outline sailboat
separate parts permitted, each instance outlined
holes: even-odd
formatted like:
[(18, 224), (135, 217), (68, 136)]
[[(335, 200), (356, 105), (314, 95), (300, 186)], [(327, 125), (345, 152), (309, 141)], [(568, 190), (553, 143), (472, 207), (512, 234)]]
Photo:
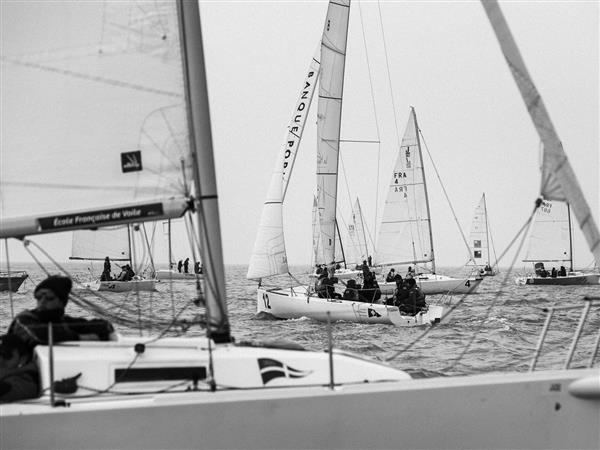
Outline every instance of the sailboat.
[[(106, 227), (96, 230), (78, 230), (73, 232), (72, 241), (72, 250), (70, 260), (103, 261), (108, 257), (113, 264), (123, 268), (127, 266), (133, 268), (142, 266), (134, 264), (132, 240), (133, 230), (127, 226)], [(124, 281), (118, 278), (117, 271), (115, 275), (107, 279), (97, 278), (90, 283), (85, 283), (86, 287), (99, 291), (124, 292), (155, 291), (155, 278), (146, 279), (139, 275), (133, 276), (131, 280)]]
[[(189, 239), (195, 239), (195, 237), (192, 217), (187, 216), (182, 220), (174, 221), (170, 220), (163, 222), (163, 233), (167, 241), (169, 268), (156, 270), (156, 279), (162, 281), (181, 281), (196, 282), (202, 275), (202, 266), (195, 255), (192, 255), (192, 262), (187, 256), (187, 270), (183, 255), (188, 255), (187, 251), (179, 250), (174, 253), (172, 237), (177, 235), (180, 239), (185, 236)], [(175, 258), (176, 253), (182, 259)]]
[[(425, 294), (443, 294), (448, 293), (467, 294), (476, 292), (483, 278), (476, 276), (469, 276), (462, 278), (456, 278), (436, 273), (435, 257), (428, 194), (417, 119), (415, 109), (411, 107), (408, 121), (391, 177), (378, 238), (375, 256), (378, 265), (387, 266), (410, 265), (417, 283)], [(396, 283), (383, 280), (380, 284), (382, 293), (392, 294)]]
[[(576, 271), (573, 270), (572, 230), (569, 204), (565, 202), (544, 200), (542, 199), (537, 209), (528, 237), (528, 248), (523, 262), (534, 263), (534, 273), (523, 277), (517, 277), (515, 281), (517, 285), (581, 285), (598, 284), (600, 280), (600, 273)], [(564, 265), (568, 264), (568, 270)]]
[(490, 234), (485, 193), (484, 192), (474, 212), (469, 236), (470, 256), (471, 260), (469, 262), (473, 264), (478, 268), (479, 272), (482, 276), (493, 276), (497, 274), (494, 267), (498, 266), (496, 262), (490, 265), (491, 257), (491, 248), (493, 251), (493, 244), (490, 238)]
[[(504, 373), (428, 379), (401, 377), (399, 372), (374, 363), (365, 366), (361, 359), (336, 350), (325, 353), (234, 344), (230, 340), (220, 248), (217, 196), (214, 174), (205, 77), (192, 71), (191, 98), (201, 89), (200, 103), (193, 101), (193, 135), (202, 150), (197, 167), (201, 174), (200, 195), (193, 200), (204, 211), (203, 242), (212, 246), (202, 254), (217, 259), (206, 259), (205, 283), (213, 289), (206, 289), (211, 332), (207, 338), (163, 338), (151, 341), (138, 337), (109, 342), (79, 342), (38, 348), (44, 386), (52, 393), (51, 378), (71, 377), (81, 372), (87, 386), (95, 390), (86, 395), (55, 394), (20, 403), (4, 404), (0, 410), (0, 433), (3, 447), (15, 448), (465, 448), (598, 448), (597, 418), (600, 411), (597, 368), (569, 368), (568, 360), (563, 370)], [(197, 2), (180, 2), (185, 20), (185, 38), (196, 44), (191, 53), (203, 62)], [(8, 229), (3, 215), (0, 237), (9, 238), (32, 221), (13, 221)], [(495, 2), (483, 3), (494, 24), (507, 27)], [(586, 227), (592, 239), (599, 236), (593, 219)], [(327, 381), (316, 375), (330, 369)], [(586, 213), (585, 199), (576, 208)], [(11, 10), (3, 9), (3, 16), (12, 19)], [(82, 23), (57, 20), (59, 25)], [(594, 250), (596, 261), (600, 261), (599, 248)], [(16, 22), (22, 30), (27, 22)], [(176, 386), (181, 392), (169, 392)]]
[(5, 291), (17, 292), (20, 287), (23, 283), (28, 277), (27, 272), (23, 271), (5, 271), (1, 270), (0, 273), (0, 292)]
[[(329, 320), (379, 324), (392, 324), (396, 326), (418, 326), (439, 322), (444, 312), (444, 307), (440, 305), (429, 305), (410, 315), (402, 313), (398, 307), (379, 300), (380, 293), (374, 289), (358, 289), (355, 283), (347, 284), (344, 295), (336, 295), (330, 291), (326, 295), (317, 291), (316, 286), (302, 284), (285, 287), (276, 286), (271, 288), (262, 285), (262, 279), (288, 273), (282, 214), (284, 200), (301, 134), (317, 80), (319, 79), (317, 126), (318, 130), (317, 155), (317, 193), (313, 208), (313, 250), (316, 264), (343, 280), (346, 268), (336, 267), (336, 247), (340, 237), (336, 216), (339, 149), (347, 38), (349, 18), (349, 3), (338, 5), (331, 1), (328, 9), (321, 41), (321, 50), (319, 72), (312, 62), (297, 104), (304, 104), (302, 108), (296, 107), (289, 129), (293, 138), (287, 141), (275, 164), (246, 278), (260, 280), (257, 290), (257, 314), (266, 313), (278, 318), (287, 319), (306, 317), (321, 321)], [(350, 270), (349, 275), (354, 276), (362, 272)], [(303, 111), (301, 116), (295, 111)]]

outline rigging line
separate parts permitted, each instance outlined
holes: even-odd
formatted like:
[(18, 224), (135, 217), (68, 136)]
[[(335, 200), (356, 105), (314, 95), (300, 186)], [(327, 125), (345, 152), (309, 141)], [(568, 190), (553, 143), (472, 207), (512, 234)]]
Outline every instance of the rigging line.
[[(510, 266), (502, 280), (501, 286), (506, 286), (510, 275), (517, 259), (521, 251), (525, 241), (526, 235), (527, 234), (522, 232), (529, 227), (532, 221), (538, 207), (538, 203), (537, 202), (534, 208), (528, 219), (511, 242), (503, 254), (510, 248), (519, 235), (523, 235), (511, 262)], [(502, 290), (500, 288), (496, 293), (492, 301), (486, 310), (485, 317), (480, 322), (468, 343), (450, 367), (454, 367), (455, 364), (459, 362), (469, 349), (472, 344), (479, 333), (483, 325), (488, 319), (492, 309), (496, 304), (502, 294)]]
[(172, 92), (164, 90), (117, 80), (103, 77), (89, 75), (71, 70), (57, 68), (37, 63), (22, 61), (15, 59), (2, 56), (0, 60), (12, 63), (16, 65), (37, 69), (48, 72), (57, 73), (66, 76), (118, 87), (171, 97), (176, 98), (182, 98), (183, 94), (176, 92)]
[[(381, 140), (378, 117), (373, 84), (372, 73), (368, 50), (361, 3), (360, 0), (358, 3), (362, 34), (368, 73), (371, 98), (373, 107), (373, 111), (377, 136), (377, 141)], [(377, 160), (377, 169), (376, 184), (375, 201), (374, 228), (374, 232), (377, 232), (377, 225), (378, 205), (380, 178), (381, 154), (381, 145), (378, 145)]]
[(14, 303), (13, 298), (12, 283), (10, 265), (10, 260), (8, 246), (8, 240), (6, 237), (4, 240), (5, 245), (6, 263), (8, 275), (8, 287), (11, 314), (11, 318), (13, 321), (15, 316), (14, 311)]
[[(400, 355), (407, 352), (412, 348), (433, 330), (437, 328), (436, 326), (431, 326), (404, 347), (389, 357), (385, 358), (385, 361), (390, 361), (396, 358)], [(537, 208), (537, 204), (530, 216), (508, 245), (501, 256), (502, 257), (513, 245), (520, 235), (524, 233), (530, 225)], [(518, 250), (515, 254), (511, 266), (506, 273), (501, 285), (502, 286), (506, 285), (509, 276), (512, 271), (512, 268), (525, 240), (526, 232), (521, 240)], [(448, 311), (441, 317), (440, 323), (443, 323), (445, 319), (453, 313), (456, 308), (462, 304), (469, 294), (464, 294), (455, 305), (452, 305)], [(486, 314), (487, 319), (492, 308), (501, 294), (501, 290), (498, 290), (494, 299), (488, 308)], [(459, 362), (465, 352), (462, 352), (459, 358), (457, 358), (450, 368)], [(471, 340), (468, 345), (470, 345), (473, 340)]]
[(386, 64), (386, 69), (390, 94), (390, 99), (392, 104), (392, 108), (394, 120), (395, 128), (396, 140), (399, 149), (401, 147), (401, 143), (399, 131), (398, 124), (397, 114), (395, 106), (393, 89), (392, 85), (390, 67), (386, 42), (383, 21), (382, 19), (381, 4), (379, 0), (377, 2), (382, 36), (382, 40), (384, 49), (384, 53)]
[(438, 171), (434, 161), (431, 155), (427, 145), (424, 137), (420, 129), (417, 131), (421, 137), (424, 145), (433, 167), (436, 175), (441, 186), (449, 206), (452, 212), (455, 221), (457, 225), (462, 238), (467, 250), (469, 256), (469, 260), (474, 262), (471, 257), (470, 247), (460, 224), (458, 220), (454, 209), (446, 190)]

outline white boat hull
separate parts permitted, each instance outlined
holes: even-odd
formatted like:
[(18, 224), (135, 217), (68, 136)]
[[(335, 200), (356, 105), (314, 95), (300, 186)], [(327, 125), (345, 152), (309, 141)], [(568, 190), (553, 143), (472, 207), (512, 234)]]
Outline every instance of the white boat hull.
[(111, 402), (96, 398), (69, 401), (69, 407), (49, 407), (47, 396), (43, 402), (2, 405), (0, 427), (3, 448), (45, 449), (49, 448), (72, 449), (118, 448), (122, 449), (177, 448), (312, 449), (335, 448), (419, 448), (438, 449), (459, 448), (600, 449), (598, 426), (600, 414), (600, 371), (596, 369), (573, 369), (564, 371), (481, 375), (349, 384), (332, 390), (323, 386), (289, 387), (216, 391), (201, 390), (175, 394), (153, 394), (115, 398)]
[(588, 273), (572, 272), (565, 276), (549, 277), (531, 276), (523, 277), (519, 277), (514, 280), (517, 285), (548, 285), (552, 286), (563, 285), (597, 285), (600, 281), (600, 274), (596, 273)]
[[(427, 275), (420, 275), (415, 277), (417, 284), (425, 295), (443, 294), (471, 294), (476, 292), (483, 278), (475, 277), (455, 278), (447, 276), (435, 274), (429, 274)], [(383, 295), (392, 295), (396, 287), (395, 282), (380, 282), (379, 286)]]
[(444, 313), (444, 307), (437, 305), (429, 305), (427, 311), (422, 311), (413, 316), (401, 314), (398, 307), (366, 302), (320, 298), (313, 295), (308, 296), (306, 287), (299, 286), (292, 288), (282, 288), (270, 289), (258, 288), (257, 293), (257, 313), (267, 313), (281, 319), (294, 319), (305, 317), (321, 321), (343, 321), (363, 323), (386, 324), (402, 327), (426, 325), (440, 321)]
[(121, 292), (155, 291), (155, 279), (150, 280), (142, 280), (120, 281), (113, 280), (111, 281), (98, 281), (85, 285), (91, 289), (100, 291)]
[(202, 274), (189, 273), (181, 272), (170, 270), (158, 270), (156, 273), (156, 279), (161, 281), (166, 280), (175, 280), (180, 281), (184, 280), (191, 281), (195, 281), (198, 277), (202, 278)]

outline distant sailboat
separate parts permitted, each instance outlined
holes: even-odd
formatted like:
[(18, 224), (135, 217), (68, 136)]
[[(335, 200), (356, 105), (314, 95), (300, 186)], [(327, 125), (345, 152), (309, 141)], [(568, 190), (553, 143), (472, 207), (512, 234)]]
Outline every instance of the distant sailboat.
[(0, 292), (4, 291), (17, 292), (20, 287), (28, 277), (27, 272), (23, 271), (8, 271), (0, 270)]
[[(475, 209), (471, 226), (469, 241), (471, 263), (475, 265), (479, 272), (483, 276), (494, 276), (497, 272), (497, 264), (490, 233), (485, 192), (481, 198), (479, 203)], [(494, 253), (494, 263), (490, 264), (492, 253)]]
[(528, 238), (528, 249), (522, 262), (529, 262), (534, 264), (534, 273), (523, 277), (517, 277), (515, 281), (517, 285), (576, 285), (599, 284), (600, 274), (596, 272), (589, 272), (573, 271), (572, 231), (569, 205), (565, 202), (542, 200), (538, 206)]
[[(378, 265), (387, 266), (410, 265), (416, 272), (415, 277), (424, 294), (458, 293), (467, 294), (476, 291), (482, 279), (478, 277), (455, 278), (436, 273), (433, 237), (426, 180), (417, 120), (415, 110), (411, 106), (409, 118), (393, 170), (385, 205), (376, 248), (375, 259)], [(392, 293), (396, 286), (394, 282), (381, 282), (380, 286), (383, 293)]]
[[(133, 258), (132, 231), (130, 227), (126, 226), (107, 227), (96, 230), (78, 230), (73, 232), (72, 241), (72, 253), (69, 259), (73, 260), (104, 261), (107, 256), (113, 263), (123, 270), (128, 266), (133, 270), (137, 266)], [(112, 276), (108, 279), (97, 279), (88, 284), (88, 287), (101, 291), (122, 292), (151, 291), (155, 290), (155, 280), (152, 273), (152, 279), (145, 279), (139, 275), (134, 275), (131, 280), (119, 280), (119, 272), (115, 272), (116, 275)], [(142, 247), (148, 250), (147, 246), (143, 245)], [(140, 258), (144, 255), (136, 255)], [(145, 256), (150, 256), (147, 252)]]
[(163, 230), (163, 234), (167, 242), (169, 269), (156, 269), (156, 279), (162, 281), (185, 281), (196, 282), (202, 275), (202, 264), (198, 261), (199, 257), (196, 253), (197, 243), (194, 243), (191, 247), (193, 249), (191, 253), (192, 261), (188, 259), (187, 270), (182, 258), (187, 257), (190, 253), (190, 246), (186, 245), (186, 251), (179, 249), (174, 252), (173, 240), (173, 236), (177, 236), (179, 241), (185, 241), (188, 245), (190, 241), (195, 242), (195, 229), (193, 225), (193, 219), (187, 215), (181, 220), (170, 220), (162, 222)]

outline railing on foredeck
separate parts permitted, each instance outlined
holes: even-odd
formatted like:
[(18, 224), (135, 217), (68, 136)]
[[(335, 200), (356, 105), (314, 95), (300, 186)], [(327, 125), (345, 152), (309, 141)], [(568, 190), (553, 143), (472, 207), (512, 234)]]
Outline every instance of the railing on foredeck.
[[(585, 303), (582, 305), (560, 306), (552, 307), (545, 309), (548, 312), (545, 323), (539, 338), (535, 353), (529, 369), (530, 372), (534, 371), (537, 363), (555, 311), (563, 310), (582, 309), (581, 314), (577, 328), (574, 333), (570, 348), (563, 368), (568, 370), (570, 365), (589, 313), (592, 306), (600, 306), (600, 297), (586, 297), (583, 299)], [(592, 367), (600, 346), (600, 328), (593, 348), (587, 367)]]

